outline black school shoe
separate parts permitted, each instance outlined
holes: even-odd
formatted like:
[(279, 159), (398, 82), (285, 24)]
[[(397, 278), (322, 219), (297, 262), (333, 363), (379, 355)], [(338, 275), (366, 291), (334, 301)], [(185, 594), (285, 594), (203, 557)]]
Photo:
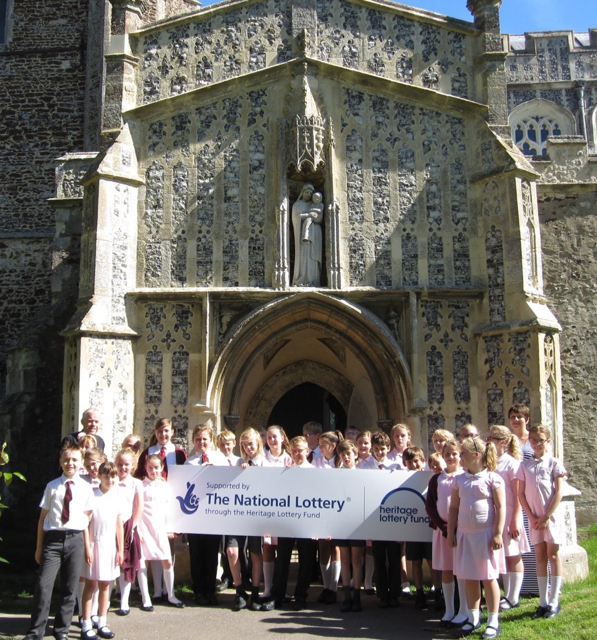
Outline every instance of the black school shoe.
[(537, 619), (544, 618), (547, 611), (547, 607), (539, 606), (532, 617), (532, 619)]
[(559, 603), (554, 607), (553, 608), (550, 604), (544, 609), (546, 609), (545, 613), (543, 617), (546, 618), (552, 618), (556, 616), (560, 611), (561, 607)]

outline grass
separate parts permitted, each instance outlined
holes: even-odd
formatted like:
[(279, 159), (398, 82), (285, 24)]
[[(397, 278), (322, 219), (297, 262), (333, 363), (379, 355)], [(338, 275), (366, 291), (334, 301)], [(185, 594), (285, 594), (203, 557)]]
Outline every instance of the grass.
[(501, 638), (505, 640), (544, 640), (548, 638), (559, 640), (593, 640), (595, 636), (594, 624), (597, 619), (597, 523), (590, 527), (579, 531), (578, 542), (588, 552), (589, 568), (589, 576), (584, 580), (571, 584), (564, 584), (560, 601), (562, 608), (560, 615), (548, 620), (532, 620), (531, 617), (538, 605), (538, 599), (522, 600), (519, 608), (501, 614), (502, 630)]

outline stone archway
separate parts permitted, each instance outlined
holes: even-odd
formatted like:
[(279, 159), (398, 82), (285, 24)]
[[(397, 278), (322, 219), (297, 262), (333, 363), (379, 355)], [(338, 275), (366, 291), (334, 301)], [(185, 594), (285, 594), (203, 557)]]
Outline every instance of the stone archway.
[(282, 388), (296, 385), (290, 380), (304, 377), (319, 384), (323, 375), (333, 394), (346, 399), (349, 389), (363, 376), (370, 381), (372, 389), (373, 414), (379, 427), (406, 418), (412, 405), (412, 382), (408, 364), (393, 334), (380, 318), (365, 308), (347, 300), (318, 292), (301, 292), (288, 295), (267, 303), (250, 312), (230, 330), (215, 360), (208, 387), (207, 402), (228, 428), (243, 428), (251, 415), (251, 421), (261, 419), (273, 405), (274, 398), (282, 395)]
[(335, 396), (342, 405), (347, 409), (349, 405), (353, 390), (353, 386), (351, 382), (330, 367), (311, 361), (298, 361), (281, 370), (266, 380), (260, 390), (253, 398), (245, 415), (245, 421), (249, 424), (256, 426), (265, 426), (268, 418), (274, 406), (283, 395), (295, 386), (307, 382), (311, 382), (322, 386)]

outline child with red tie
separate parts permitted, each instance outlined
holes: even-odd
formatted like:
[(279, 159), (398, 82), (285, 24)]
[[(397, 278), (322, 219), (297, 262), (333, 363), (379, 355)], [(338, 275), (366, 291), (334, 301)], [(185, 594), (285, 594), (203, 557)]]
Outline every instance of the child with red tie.
[(56, 640), (67, 640), (75, 602), (79, 578), (85, 554), (85, 538), (88, 534), (88, 527), (93, 508), (93, 491), (90, 484), (81, 478), (78, 473), (82, 466), (82, 458), (79, 446), (67, 442), (60, 453), (60, 462), (63, 472), (61, 476), (47, 484), (40, 504), (41, 510), (37, 531), (37, 541), (35, 560), (40, 565), (34, 597), (34, 606), (29, 630), (25, 636), (26, 640), (43, 640), (56, 576), (59, 570), (63, 579), (59, 609), (55, 617), (53, 634)]
[[(218, 554), (221, 536), (209, 534), (196, 534), (187, 534), (189, 548), (191, 576), (195, 602), (201, 606), (213, 606), (218, 604), (216, 593), (216, 581), (218, 562)], [(195, 426), (192, 437), (195, 453), (186, 460), (186, 465), (204, 466), (209, 465), (228, 465), (228, 461), (221, 452), (214, 447), (214, 430), (210, 423)]]

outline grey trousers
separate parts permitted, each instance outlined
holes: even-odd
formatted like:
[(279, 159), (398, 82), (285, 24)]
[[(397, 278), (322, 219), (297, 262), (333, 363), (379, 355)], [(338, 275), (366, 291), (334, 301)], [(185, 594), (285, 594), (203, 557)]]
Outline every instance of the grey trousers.
[(53, 635), (59, 636), (68, 634), (75, 604), (78, 584), (85, 552), (83, 531), (49, 531), (45, 535), (41, 564), (39, 569), (34, 598), (30, 627), (26, 637), (31, 640), (35, 639), (40, 640), (44, 637), (49, 613), (53, 590), (57, 574), (60, 569), (60, 605), (55, 617)]

